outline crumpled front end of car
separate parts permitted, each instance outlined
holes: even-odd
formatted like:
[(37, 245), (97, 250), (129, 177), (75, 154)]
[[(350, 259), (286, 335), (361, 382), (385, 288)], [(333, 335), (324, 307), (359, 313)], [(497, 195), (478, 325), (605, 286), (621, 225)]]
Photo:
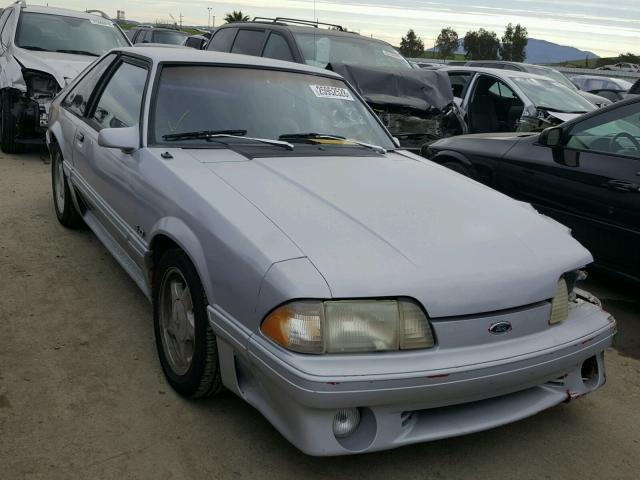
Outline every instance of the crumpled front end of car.
[[(505, 310), (460, 316), (428, 319), (434, 341), (432, 347), (413, 350), (342, 354), (338, 353), (304, 354), (279, 346), (264, 330), (258, 333), (239, 328), (237, 322), (216, 306), (209, 308), (210, 323), (218, 338), (218, 347), (225, 385), (260, 411), (295, 446), (310, 455), (341, 455), (381, 450), (484, 430), (525, 418), (557, 404), (575, 399), (596, 390), (605, 383), (604, 351), (611, 343), (616, 330), (615, 319), (602, 309), (594, 297), (578, 290), (569, 293), (571, 278), (566, 282), (554, 299)], [(294, 337), (303, 333), (311, 314), (306, 312), (296, 324)]]

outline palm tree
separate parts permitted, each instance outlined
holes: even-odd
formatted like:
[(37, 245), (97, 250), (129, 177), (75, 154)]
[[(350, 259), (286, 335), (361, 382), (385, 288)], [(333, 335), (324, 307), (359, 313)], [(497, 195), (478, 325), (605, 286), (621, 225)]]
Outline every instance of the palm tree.
[(226, 23), (243, 22), (249, 21), (249, 16), (245, 15), (240, 11), (235, 11), (235, 10), (231, 13), (229, 13), (225, 15), (224, 19)]

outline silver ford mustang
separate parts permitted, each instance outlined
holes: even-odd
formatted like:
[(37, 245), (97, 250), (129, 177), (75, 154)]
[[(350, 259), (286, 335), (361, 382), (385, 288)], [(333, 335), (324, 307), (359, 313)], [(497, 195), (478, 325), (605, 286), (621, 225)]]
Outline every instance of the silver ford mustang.
[(400, 149), (355, 91), (336, 74), (302, 65), (221, 53), (159, 48), (125, 48), (108, 53), (61, 92), (52, 106), (47, 139), (52, 159), (53, 199), (58, 220), (66, 227), (89, 226), (152, 302), (158, 354), (169, 384), (184, 397), (201, 397), (217, 393), (224, 386), (254, 406), (292, 443), (310, 455), (336, 455), (378, 450), (482, 430), (511, 422), (598, 389), (605, 381), (603, 353), (615, 333), (615, 321), (592, 296), (575, 287), (592, 256), (572, 238), (567, 229), (532, 209), (451, 171)]

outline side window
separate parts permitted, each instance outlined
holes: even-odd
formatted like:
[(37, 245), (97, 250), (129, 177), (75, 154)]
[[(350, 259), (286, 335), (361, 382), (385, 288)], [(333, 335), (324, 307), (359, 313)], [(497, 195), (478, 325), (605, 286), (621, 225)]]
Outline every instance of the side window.
[(72, 89), (62, 102), (62, 106), (71, 112), (80, 117), (84, 116), (89, 99), (100, 79), (114, 60), (116, 56), (115, 54), (109, 54), (91, 69)]
[(637, 108), (637, 104), (632, 104), (588, 119), (578, 124), (572, 129), (566, 146), (571, 149), (586, 150), (600, 153), (621, 155), (640, 158), (640, 114)]
[(463, 98), (473, 74), (470, 72), (449, 72), (449, 77), (454, 97)]
[(517, 97), (513, 90), (501, 81), (495, 81), (491, 86), (488, 91), (497, 96), (507, 99), (513, 99)]
[(235, 28), (222, 28), (216, 32), (209, 44), (208, 49), (209, 50), (224, 52), (229, 52), (235, 36), (237, 29)]
[(121, 128), (133, 126), (139, 123), (144, 89), (147, 77), (147, 69), (126, 62), (121, 64), (110, 79), (101, 95), (91, 119), (97, 126), (98, 130), (105, 128)]
[(241, 29), (238, 33), (234, 42), (231, 52), (235, 53), (259, 56), (262, 48), (265, 31), (261, 30), (247, 30)]
[(2, 27), (2, 30), (0, 35), (0, 39), (2, 46), (6, 48), (9, 44), (11, 40), (11, 35), (13, 31), (12, 25), (13, 15), (13, 9), (8, 11), (8, 16), (4, 19), (5, 23)]
[(290, 61), (294, 61), (294, 59), (286, 39), (282, 35), (272, 32), (269, 37), (263, 52), (263, 57), (266, 57), (281, 60)]

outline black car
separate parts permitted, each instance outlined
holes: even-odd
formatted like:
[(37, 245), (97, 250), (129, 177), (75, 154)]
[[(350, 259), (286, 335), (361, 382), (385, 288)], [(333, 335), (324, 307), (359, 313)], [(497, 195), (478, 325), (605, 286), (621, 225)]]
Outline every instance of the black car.
[(423, 151), (429, 159), (475, 179), (519, 200), (531, 203), (536, 209), (571, 228), (575, 237), (590, 250), (599, 266), (640, 281), (640, 97), (634, 97), (582, 116), (538, 134), (525, 134), (521, 133), (469, 135), (444, 139), (434, 143)]
[(142, 26), (131, 30), (128, 33), (129, 38), (133, 44), (148, 43), (178, 45), (182, 45), (188, 36), (186, 33), (175, 29), (158, 27)]
[(217, 28), (205, 49), (215, 51), (252, 55), (305, 64), (334, 71), (342, 76), (360, 93), (382, 122), (400, 142), (402, 147), (418, 153), (421, 147), (439, 138), (466, 132), (466, 126), (454, 101), (450, 82), (446, 73), (425, 69), (416, 69), (391, 45), (383, 41), (350, 32), (339, 25), (289, 18), (258, 18), (251, 21), (227, 24)]

